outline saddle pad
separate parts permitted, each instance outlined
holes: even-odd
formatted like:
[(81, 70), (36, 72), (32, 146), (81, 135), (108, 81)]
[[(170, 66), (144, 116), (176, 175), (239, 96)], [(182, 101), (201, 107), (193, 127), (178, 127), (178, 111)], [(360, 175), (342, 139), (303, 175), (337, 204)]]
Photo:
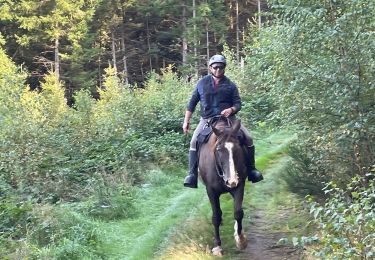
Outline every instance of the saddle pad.
[(211, 127), (210, 126), (205, 128), (198, 134), (197, 139), (197, 143), (198, 147), (203, 144), (207, 142), (208, 141), (210, 137), (213, 132)]

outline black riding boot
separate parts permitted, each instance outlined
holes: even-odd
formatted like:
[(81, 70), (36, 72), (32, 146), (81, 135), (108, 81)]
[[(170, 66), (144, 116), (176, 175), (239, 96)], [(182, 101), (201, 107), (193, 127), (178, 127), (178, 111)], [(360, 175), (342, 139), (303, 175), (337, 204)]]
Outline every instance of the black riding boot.
[(198, 170), (197, 156), (197, 152), (195, 151), (190, 150), (189, 153), (189, 175), (185, 177), (184, 184), (185, 187), (196, 188), (197, 188)]
[(255, 147), (253, 146), (247, 146), (247, 149), (248, 157), (246, 161), (246, 164), (248, 172), (248, 180), (254, 183), (261, 181), (263, 178), (262, 174), (255, 168)]

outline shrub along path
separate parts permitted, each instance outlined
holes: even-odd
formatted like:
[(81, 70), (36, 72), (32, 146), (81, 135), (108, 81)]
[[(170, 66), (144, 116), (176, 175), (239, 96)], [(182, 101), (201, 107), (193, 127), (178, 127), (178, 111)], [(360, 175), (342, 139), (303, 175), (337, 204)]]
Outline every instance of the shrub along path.
[[(103, 243), (98, 247), (105, 259), (211, 259), (210, 250), (212, 243), (211, 209), (203, 185), (199, 183), (199, 189), (190, 189), (182, 187), (182, 182), (185, 170), (173, 171), (154, 170), (147, 175), (147, 184), (140, 188), (135, 199), (137, 211), (135, 218), (99, 224), (103, 234)], [(241, 252), (235, 249), (233, 238), (233, 204), (229, 195), (222, 195), (223, 224), (221, 230), (225, 258), (232, 259), (281, 259), (286, 258), (297, 259), (297, 251), (291, 247), (278, 245), (280, 238), (296, 233), (295, 227), (300, 227), (302, 220), (298, 216), (298, 199), (286, 191), (279, 175), (288, 160), (284, 154), (286, 146), (292, 138), (289, 132), (278, 132), (256, 142), (257, 146), (257, 165), (264, 171), (266, 180), (260, 183), (247, 186), (244, 205), (245, 213), (244, 225), (249, 241), (249, 245), (247, 249)]]

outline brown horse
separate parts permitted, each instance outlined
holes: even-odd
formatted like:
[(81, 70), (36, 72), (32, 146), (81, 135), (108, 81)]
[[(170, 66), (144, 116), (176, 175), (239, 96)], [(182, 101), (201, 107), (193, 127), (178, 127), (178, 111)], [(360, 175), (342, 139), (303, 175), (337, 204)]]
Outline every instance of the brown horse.
[(244, 214), (242, 207), (245, 183), (247, 175), (244, 151), (238, 137), (239, 132), (241, 125), (240, 121), (236, 120), (232, 123), (229, 119), (222, 117), (215, 122), (211, 126), (214, 134), (211, 135), (207, 143), (203, 144), (200, 149), (199, 158), (199, 173), (204, 184), (212, 207), (212, 222), (214, 226), (214, 241), (215, 245), (211, 252), (215, 255), (222, 255), (221, 241), (219, 231), (219, 226), (222, 221), (222, 212), (220, 206), (220, 196), (224, 193), (230, 193), (234, 200), (234, 217), (235, 221), (234, 230), (234, 235), (236, 242), (236, 246), (240, 249), (246, 248), (247, 244), (247, 240), (242, 231), (242, 221)]

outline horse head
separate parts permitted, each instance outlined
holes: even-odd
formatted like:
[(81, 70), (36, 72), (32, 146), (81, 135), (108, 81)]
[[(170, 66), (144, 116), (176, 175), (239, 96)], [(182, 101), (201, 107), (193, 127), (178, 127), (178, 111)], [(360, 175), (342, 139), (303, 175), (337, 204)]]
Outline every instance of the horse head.
[(233, 124), (228, 119), (227, 124), (225, 121), (221, 120), (216, 123), (212, 125), (212, 129), (217, 138), (215, 145), (214, 153), (216, 162), (216, 167), (219, 174), (223, 179), (225, 183), (225, 185), (231, 188), (237, 187), (239, 183), (240, 177), (239, 173), (241, 165), (241, 160), (243, 160), (243, 153), (241, 145), (238, 138), (238, 133), (240, 129), (241, 125), (240, 120), (235, 120)]

